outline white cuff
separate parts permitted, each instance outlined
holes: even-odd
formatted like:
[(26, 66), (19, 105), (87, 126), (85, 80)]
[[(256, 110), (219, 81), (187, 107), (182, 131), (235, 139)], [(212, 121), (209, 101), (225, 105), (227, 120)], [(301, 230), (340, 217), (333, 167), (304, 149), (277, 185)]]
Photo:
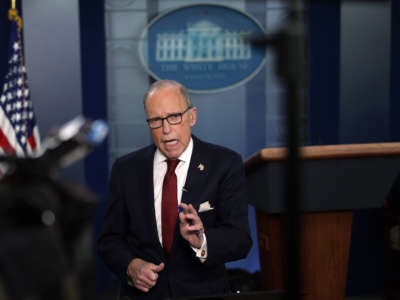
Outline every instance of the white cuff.
[(208, 255), (208, 250), (206, 237), (204, 233), (203, 234), (203, 242), (200, 248), (199, 249), (192, 247), (191, 247), (196, 254), (196, 258), (197, 256), (203, 264), (206, 260)]

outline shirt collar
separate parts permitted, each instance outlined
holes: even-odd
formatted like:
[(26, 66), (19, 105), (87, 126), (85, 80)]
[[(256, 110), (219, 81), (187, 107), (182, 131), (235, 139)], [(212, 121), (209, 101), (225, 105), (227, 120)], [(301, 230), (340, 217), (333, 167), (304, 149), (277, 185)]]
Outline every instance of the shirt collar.
[[(181, 155), (177, 158), (181, 161), (185, 162), (189, 162), (193, 151), (193, 140), (191, 137), (188, 145)], [(167, 157), (157, 148), (156, 150), (154, 159), (156, 163), (161, 163), (166, 161), (167, 159)]]

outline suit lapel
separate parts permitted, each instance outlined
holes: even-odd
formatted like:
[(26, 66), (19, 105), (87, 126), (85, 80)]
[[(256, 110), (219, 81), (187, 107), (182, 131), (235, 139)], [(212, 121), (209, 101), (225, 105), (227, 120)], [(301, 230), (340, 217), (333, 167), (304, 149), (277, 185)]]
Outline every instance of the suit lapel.
[(189, 167), (186, 181), (185, 186), (185, 191), (182, 196), (182, 202), (187, 203), (191, 203), (197, 211), (202, 199), (201, 199), (202, 192), (206, 185), (207, 171), (207, 158), (204, 154), (202, 147), (202, 143), (197, 138), (193, 137), (193, 142), (194, 142), (192, 155)]

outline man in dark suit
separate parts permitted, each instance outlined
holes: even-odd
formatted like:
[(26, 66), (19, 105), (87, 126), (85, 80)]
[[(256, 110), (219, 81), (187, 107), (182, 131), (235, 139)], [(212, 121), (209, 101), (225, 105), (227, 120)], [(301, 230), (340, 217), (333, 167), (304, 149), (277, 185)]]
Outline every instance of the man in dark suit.
[(204, 142), (191, 135), (191, 128), (196, 122), (197, 108), (193, 107), (187, 89), (175, 81), (161, 80), (153, 84), (145, 96), (144, 104), (148, 123), (153, 138), (154, 144), (119, 158), (113, 165), (110, 183), (110, 193), (109, 206), (105, 216), (101, 235), (99, 241), (99, 253), (108, 267), (121, 281), (120, 297), (127, 299), (158, 299), (228, 293), (230, 293), (224, 263), (243, 258), (247, 255), (252, 243), (249, 232), (246, 195), (242, 160), (238, 154), (226, 148)]

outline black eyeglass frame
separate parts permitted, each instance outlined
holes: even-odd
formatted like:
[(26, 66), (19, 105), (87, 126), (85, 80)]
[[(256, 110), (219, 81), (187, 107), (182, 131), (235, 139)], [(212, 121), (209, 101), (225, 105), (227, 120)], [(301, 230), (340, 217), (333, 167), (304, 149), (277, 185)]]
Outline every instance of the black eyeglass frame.
[[(152, 118), (146, 119), (146, 120), (148, 124), (151, 129), (157, 129), (163, 127), (164, 121), (165, 120), (167, 120), (168, 124), (171, 125), (178, 125), (182, 122), (183, 118), (183, 115), (190, 110), (194, 106), (189, 106), (182, 112), (178, 113), (174, 113), (170, 114), (163, 118), (159, 117)], [(154, 121), (161, 121), (161, 122), (160, 126), (153, 127), (149, 124)], [(171, 122), (171, 117), (178, 117), (179, 115), (180, 119), (178, 122)]]

